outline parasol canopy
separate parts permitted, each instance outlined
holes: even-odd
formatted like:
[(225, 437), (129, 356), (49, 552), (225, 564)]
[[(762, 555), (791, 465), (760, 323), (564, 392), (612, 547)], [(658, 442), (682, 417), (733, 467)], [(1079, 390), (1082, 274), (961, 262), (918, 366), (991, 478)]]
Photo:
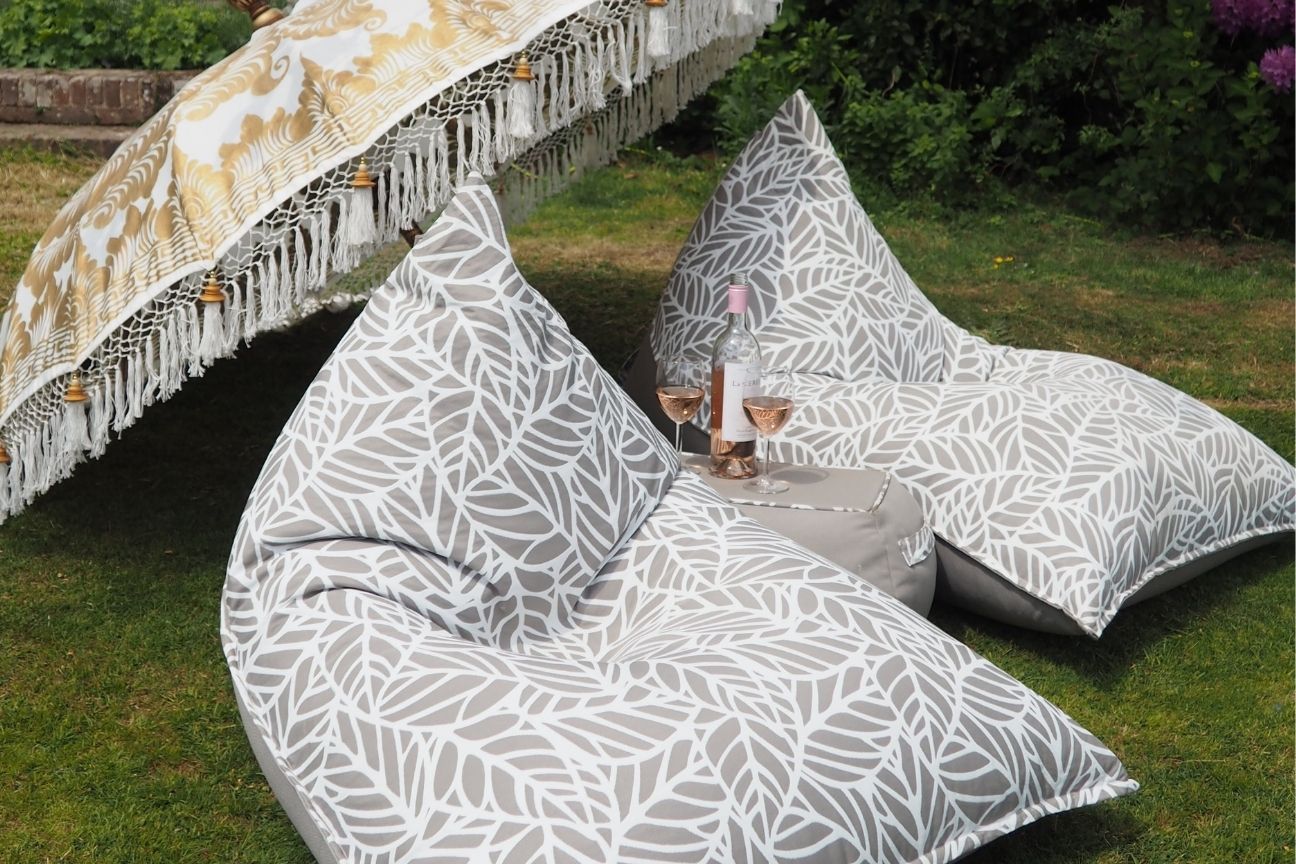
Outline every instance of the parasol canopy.
[(249, 44), (195, 78), (129, 139), (63, 208), (37, 246), (0, 322), (0, 521), (16, 512), (135, 421), (150, 403), (168, 398), (183, 382), (261, 331), (290, 324), (329, 302), (339, 274), (348, 273), (449, 200), (457, 184), (474, 170), (489, 176), (515, 219), (588, 166), (608, 161), (620, 146), (653, 130), (729, 68), (777, 13), (777, 1), (738, 0), (300, 0), (287, 18), (255, 32)]

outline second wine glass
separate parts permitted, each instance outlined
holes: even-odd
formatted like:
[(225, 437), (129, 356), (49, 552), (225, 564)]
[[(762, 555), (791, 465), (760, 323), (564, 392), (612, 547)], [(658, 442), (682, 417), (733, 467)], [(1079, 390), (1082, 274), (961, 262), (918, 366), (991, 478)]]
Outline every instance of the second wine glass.
[(771, 479), (769, 475), (769, 439), (786, 425), (792, 414), (794, 403), (789, 394), (789, 384), (786, 374), (780, 371), (772, 371), (762, 377), (761, 394), (744, 398), (742, 404), (744, 413), (756, 429), (764, 451), (763, 457), (758, 455), (757, 477), (743, 485), (745, 489), (761, 494), (777, 494), (787, 491), (790, 487), (786, 481)]

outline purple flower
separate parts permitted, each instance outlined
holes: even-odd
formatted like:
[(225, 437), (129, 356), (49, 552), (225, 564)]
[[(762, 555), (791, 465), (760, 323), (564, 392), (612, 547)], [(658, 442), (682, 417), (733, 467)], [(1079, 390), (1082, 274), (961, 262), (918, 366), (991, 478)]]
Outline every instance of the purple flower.
[(1291, 45), (1287, 45), (1269, 50), (1263, 55), (1259, 65), (1260, 76), (1280, 93), (1287, 93), (1292, 90), (1293, 82), (1296, 77), (1296, 49)]
[(1263, 36), (1276, 35), (1293, 26), (1293, 14), (1296, 9), (1292, 0), (1212, 0), (1212, 11), (1215, 22), (1221, 31), (1230, 36), (1236, 36), (1245, 31), (1251, 31)]
[(1238, 0), (1212, 0), (1212, 16), (1219, 29), (1228, 36), (1236, 36), (1244, 28), (1244, 22), (1238, 10)]

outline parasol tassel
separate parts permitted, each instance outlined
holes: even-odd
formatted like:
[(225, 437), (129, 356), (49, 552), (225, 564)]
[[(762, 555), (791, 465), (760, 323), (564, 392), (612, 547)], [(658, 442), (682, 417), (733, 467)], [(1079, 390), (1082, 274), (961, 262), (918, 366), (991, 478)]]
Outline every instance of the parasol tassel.
[[(113, 425), (114, 431), (121, 432), (129, 422), (130, 414), (130, 404), (126, 392), (126, 380), (128, 372), (120, 368), (113, 380), (115, 415)], [(127, 360), (127, 369), (137, 361)]]
[(214, 270), (208, 272), (206, 281), (198, 298), (203, 305), (202, 331), (198, 354), (203, 363), (210, 363), (220, 357), (225, 348), (226, 336), (223, 318), (223, 305), (226, 298)]
[(606, 105), (605, 84), (607, 73), (608, 54), (603, 43), (603, 36), (600, 31), (594, 38), (590, 45), (589, 54), (586, 64), (587, 81), (586, 86), (591, 108), (596, 111), (602, 110)]
[(110, 402), (111, 392), (108, 381), (105, 377), (95, 390), (90, 404), (88, 438), (90, 445), (90, 458), (99, 459), (107, 449), (109, 419), (112, 409)]
[(521, 139), (527, 139), (535, 134), (534, 119), (536, 112), (537, 99), (534, 81), (535, 76), (530, 66), (527, 54), (523, 52), (519, 57), (512, 75), (507, 102), (507, 129), (510, 136)]
[(241, 336), (242, 321), (244, 317), (241, 299), (242, 295), (236, 288), (232, 288), (229, 295), (228, 305), (224, 312), (226, 323), (226, 335), (224, 349), (225, 355), (233, 354), (238, 347)]
[(340, 239), (345, 245), (353, 247), (369, 245), (379, 239), (374, 213), (374, 191), (376, 184), (368, 170), (366, 160), (361, 158), (356, 174), (352, 182), (350, 201), (340, 227), (343, 235)]
[(4, 444), (0, 441), (0, 515), (8, 512), (10, 503), (9, 486), (9, 473), (12, 460)]
[(661, 58), (668, 57), (671, 52), (669, 37), (669, 0), (645, 0), (649, 8), (648, 21), (647, 51), (649, 56), (653, 58)]
[(90, 448), (91, 444), (89, 439), (87, 413), (89, 397), (83, 386), (79, 372), (73, 372), (64, 397), (65, 406), (64, 431), (65, 448), (71, 452), (80, 452)]

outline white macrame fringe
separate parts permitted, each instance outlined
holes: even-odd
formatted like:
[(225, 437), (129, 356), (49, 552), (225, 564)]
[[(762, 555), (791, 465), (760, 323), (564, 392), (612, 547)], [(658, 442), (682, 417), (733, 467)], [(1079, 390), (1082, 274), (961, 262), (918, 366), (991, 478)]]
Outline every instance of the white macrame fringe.
[(545, 198), (582, 175), (584, 171), (609, 162), (624, 144), (636, 140), (674, 117), (682, 106), (720, 77), (751, 46), (754, 36), (750, 34), (742, 38), (713, 41), (707, 49), (686, 57), (678, 64), (656, 73), (650, 82), (636, 89), (630, 96), (613, 103), (590, 124), (570, 129), (538, 151), (534, 151), (505, 175), (505, 192), (503, 204), (507, 221), (513, 223), (521, 221)]
[(679, 5), (680, 0), (673, 0), (665, 5), (657, 5), (650, 7), (648, 15), (648, 29), (646, 42), (647, 56), (654, 58), (665, 58), (670, 56), (671, 50), (671, 22), (672, 10)]
[[(284, 206), (293, 208), (289, 228), (259, 224), (218, 262), (227, 297), (225, 304), (205, 304), (201, 314), (194, 300), (201, 286), (201, 274), (188, 275), (140, 314), (144, 336), (106, 342), (81, 366), (90, 401), (76, 408), (63, 402), (68, 376), (57, 378), (32, 395), (6, 421), (0, 433), (13, 462), (0, 468), (0, 522), (70, 473), (79, 462), (102, 453), (112, 435), (124, 432), (153, 402), (168, 399), (185, 381), (260, 333), (340, 301), (322, 294), (333, 273), (349, 272), (376, 243), (396, 240), (402, 228), (445, 205), (469, 170), (488, 174), (521, 154), (524, 160), (505, 175), (505, 206), (511, 222), (524, 216), (546, 195), (579, 177), (583, 169), (608, 162), (620, 148), (674, 116), (680, 107), (729, 68), (777, 13), (778, 3), (754, 0), (755, 15), (738, 22), (732, 9), (743, 0), (670, 0), (664, 18), (666, 53), (643, 5), (611, 21), (594, 14), (572, 29), (577, 39), (561, 54), (533, 53), (532, 106), (513, 107), (513, 82), (496, 86), (448, 122), (434, 115), (416, 116), (394, 132), (389, 151), (369, 162), (379, 167), (379, 190), (342, 188), (323, 197), (300, 193)], [(513, 122), (515, 110), (531, 118), (532, 134), (522, 135)], [(545, 143), (525, 153), (538, 139)]]
[(209, 364), (213, 362), (226, 352), (227, 342), (221, 303), (205, 302), (203, 312), (202, 335), (198, 355), (203, 364)]
[[(194, 303), (182, 303), (180, 307), (181, 335), (181, 349), (186, 359), (186, 369), (189, 377), (199, 377), (206, 371), (201, 356), (202, 333), (199, 313)], [(182, 377), (177, 384), (177, 390), (183, 381)]]
[(114, 394), (113, 398), (114, 416), (112, 428), (114, 432), (121, 433), (134, 418), (131, 412), (131, 402), (128, 396), (127, 387), (127, 381), (128, 375), (119, 367), (113, 370), (113, 384)]
[(90, 445), (87, 416), (88, 405), (85, 401), (76, 403), (65, 403), (63, 427), (66, 450), (73, 452), (81, 452), (89, 449)]
[(109, 401), (113, 391), (106, 380), (104, 386), (92, 388), (89, 407), (87, 436), (88, 458), (98, 459), (106, 451), (109, 435), (109, 417), (112, 407)]
[(608, 66), (606, 48), (603, 35), (601, 31), (595, 34), (587, 52), (586, 71), (586, 101), (592, 110), (601, 111), (606, 105), (606, 80), (610, 73)]
[(342, 208), (339, 219), (339, 230), (336, 244), (339, 248), (339, 269), (348, 270), (352, 269), (362, 256), (363, 250), (378, 240), (378, 233), (374, 213), (374, 188), (353, 188), (350, 193), (342, 198)]
[(536, 108), (536, 89), (532, 80), (515, 79), (509, 84), (507, 105), (508, 133), (515, 138), (528, 139), (535, 134), (534, 119)]
[(632, 87), (630, 60), (636, 46), (633, 40), (633, 24), (640, 19), (641, 13), (637, 12), (628, 22), (618, 20), (612, 27), (611, 43), (608, 49), (611, 54), (608, 71), (619, 89), (628, 94)]
[(429, 175), (432, 182), (429, 192), (428, 201), (439, 204), (449, 200), (452, 187), (450, 176), (448, 134), (445, 126), (441, 125), (434, 131), (433, 146), (433, 157), (434, 173)]

